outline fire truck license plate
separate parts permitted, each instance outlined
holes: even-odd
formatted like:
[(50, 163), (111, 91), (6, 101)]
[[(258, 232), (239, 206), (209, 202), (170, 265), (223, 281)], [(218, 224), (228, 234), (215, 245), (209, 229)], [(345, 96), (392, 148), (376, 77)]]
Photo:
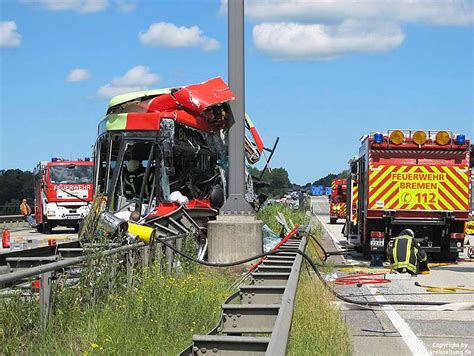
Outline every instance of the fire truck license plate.
[(370, 244), (370, 246), (377, 247), (384, 247), (384, 239), (371, 239)]
[(76, 220), (74, 219), (80, 219), (80, 215), (79, 214), (75, 214), (73, 215), (68, 215), (67, 214), (66, 219)]

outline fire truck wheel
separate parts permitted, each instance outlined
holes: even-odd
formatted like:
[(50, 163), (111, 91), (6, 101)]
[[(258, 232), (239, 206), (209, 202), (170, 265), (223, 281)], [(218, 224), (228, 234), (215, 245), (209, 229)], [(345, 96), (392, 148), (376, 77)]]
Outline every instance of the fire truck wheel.
[(41, 225), (43, 225), (43, 233), (46, 234), (51, 234), (51, 226), (47, 223), (45, 222)]
[(81, 220), (78, 225), (78, 232), (77, 230), (78, 235), (82, 235), (82, 231), (84, 226), (84, 220)]
[(337, 218), (330, 218), (330, 224), (336, 224), (337, 220)]
[(452, 262), (456, 261), (459, 257), (459, 254), (456, 252), (452, 253), (450, 252), (445, 252), (440, 254), (441, 260), (445, 261)]
[(39, 224), (37, 224), (36, 229), (38, 233), (43, 233), (43, 223)]
[(370, 259), (371, 254), (370, 253), (370, 243), (368, 238), (364, 244), (362, 254), (363, 252), (363, 257), (366, 259)]

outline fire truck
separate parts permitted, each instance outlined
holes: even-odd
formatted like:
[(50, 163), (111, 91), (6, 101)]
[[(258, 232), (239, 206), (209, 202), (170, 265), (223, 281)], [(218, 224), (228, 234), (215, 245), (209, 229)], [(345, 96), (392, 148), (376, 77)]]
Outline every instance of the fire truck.
[(346, 219), (346, 203), (347, 183), (347, 179), (342, 178), (332, 179), (331, 187), (330, 202), (330, 224), (335, 224), (338, 219)]
[(43, 161), (39, 163), (33, 171), (34, 181), (34, 192), (35, 200), (34, 209), (38, 232), (49, 234), (52, 228), (59, 226), (71, 227), (78, 231), (80, 223), (88, 213), (89, 208), (88, 204), (93, 200), (93, 162), (88, 158), (81, 160), (66, 160), (53, 157), (51, 161)]
[(404, 229), (409, 228), (414, 231), (416, 239), (427, 253), (440, 259), (455, 260), (463, 249), (464, 237), (464, 225), (469, 216), (470, 186), (470, 143), (463, 134), (455, 134), (449, 131), (405, 130), (396, 129), (383, 133), (377, 132), (362, 137), (359, 155), (350, 161), (351, 174), (348, 183), (348, 206), (344, 234), (351, 245), (363, 252), (366, 257), (384, 251), (390, 239), (397, 236)]

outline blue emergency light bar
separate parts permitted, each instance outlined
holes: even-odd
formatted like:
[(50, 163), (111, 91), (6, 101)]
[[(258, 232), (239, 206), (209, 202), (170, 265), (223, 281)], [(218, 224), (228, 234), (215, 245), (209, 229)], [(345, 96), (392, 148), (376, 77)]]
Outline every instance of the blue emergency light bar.
[(383, 143), (383, 134), (381, 133), (375, 133), (373, 137), (374, 141), (374, 143), (381, 144), (379, 143)]
[(465, 144), (466, 140), (466, 138), (464, 134), (458, 134), (456, 137), (456, 144), (461, 145)]

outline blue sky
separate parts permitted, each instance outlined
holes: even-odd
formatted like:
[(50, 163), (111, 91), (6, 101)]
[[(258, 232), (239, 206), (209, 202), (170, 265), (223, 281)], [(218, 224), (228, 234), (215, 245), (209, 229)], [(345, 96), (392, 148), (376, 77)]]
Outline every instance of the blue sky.
[[(359, 138), (365, 133), (396, 128), (447, 129), (474, 137), (474, 61), (473, 3), (469, 0), (427, 2), (423, 0), (388, 0), (383, 7), (366, 0), (355, 10), (344, 0), (334, 3), (268, 0), (251, 1), (247, 1), (246, 36), (246, 108), (268, 146), (280, 135), (280, 144), (271, 166), (287, 168), (292, 181), (301, 184), (346, 168), (348, 159), (358, 152)], [(70, 158), (90, 156), (99, 122), (105, 113), (110, 95), (131, 89), (154, 88), (190, 84), (218, 76), (227, 77), (227, 20), (220, 1), (27, 0), (4, 0), (0, 6), (0, 99), (1, 135), (0, 169), (12, 168), (33, 169), (37, 162), (55, 156)]]

